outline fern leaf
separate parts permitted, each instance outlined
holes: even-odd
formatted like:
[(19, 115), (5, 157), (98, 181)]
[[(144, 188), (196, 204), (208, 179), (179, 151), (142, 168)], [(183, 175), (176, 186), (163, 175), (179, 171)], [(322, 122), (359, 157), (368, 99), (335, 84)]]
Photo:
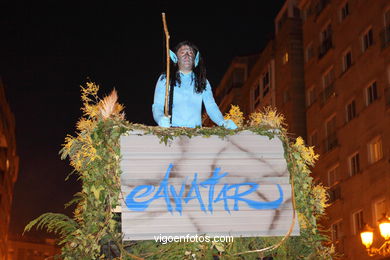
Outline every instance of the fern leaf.
[(46, 228), (47, 231), (56, 234), (61, 235), (59, 236), (64, 237), (75, 231), (78, 227), (77, 222), (67, 216), (63, 214), (53, 213), (46, 213), (33, 220), (28, 223), (25, 228), (23, 233), (32, 229), (35, 225), (37, 229), (42, 229)]

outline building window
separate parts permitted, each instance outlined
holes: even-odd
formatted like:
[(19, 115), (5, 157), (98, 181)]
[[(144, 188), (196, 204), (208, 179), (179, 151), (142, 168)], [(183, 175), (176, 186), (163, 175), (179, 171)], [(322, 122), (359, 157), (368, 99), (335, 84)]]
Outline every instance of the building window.
[(389, 9), (385, 12), (384, 17), (384, 22), (385, 26), (384, 27), (381, 31), (380, 35), (382, 40), (382, 48), (385, 48), (390, 45), (390, 9)]
[(343, 55), (343, 72), (346, 72), (352, 65), (352, 54), (351, 50), (346, 51)]
[(332, 38), (332, 27), (330, 22), (322, 32), (321, 31), (320, 37), (321, 41), (319, 51), (319, 58), (321, 58), (333, 47)]
[(342, 221), (340, 220), (336, 222), (334, 222), (331, 226), (331, 233), (332, 231), (331, 237), (333, 242), (337, 242), (341, 240), (342, 236)]
[(356, 104), (355, 100), (352, 100), (351, 102), (347, 104), (346, 109), (346, 122), (348, 122), (355, 118), (356, 116)]
[(290, 92), (287, 90), (286, 89), (283, 93), (283, 104), (285, 104), (289, 102), (290, 100)]
[(285, 52), (282, 58), (282, 61), (283, 65), (287, 64), (289, 59), (289, 55), (288, 52)]
[(350, 14), (349, 7), (349, 3), (347, 2), (342, 6), (340, 14), (341, 16), (341, 21), (342, 21)]
[(279, 28), (277, 28), (279, 32), (287, 20), (288, 18), (287, 9), (282, 15), (277, 23), (278, 27)]
[(367, 50), (369, 47), (373, 45), (373, 33), (372, 28), (371, 28), (367, 30), (366, 33), (363, 34), (362, 41), (363, 52)]
[(333, 67), (329, 69), (323, 76), (323, 84), (324, 88), (326, 88), (333, 84), (334, 78), (334, 71)]
[(377, 89), (377, 85), (376, 81), (372, 83), (371, 83), (367, 89), (366, 87), (366, 104), (369, 105), (375, 101), (377, 99), (378, 99)]
[(377, 225), (379, 220), (383, 217), (383, 214), (387, 213), (387, 206), (385, 198), (380, 200), (376, 201), (374, 205), (375, 218), (375, 222), (374, 225)]
[(360, 156), (358, 151), (351, 156), (349, 158), (349, 170), (350, 176), (354, 176), (358, 174), (360, 171)]
[(328, 152), (332, 150), (337, 147), (338, 143), (338, 141), (336, 131), (336, 117), (335, 115), (328, 119), (325, 124), (326, 136), (324, 144), (325, 146), (325, 152)]
[(318, 135), (317, 131), (315, 131), (309, 136), (309, 140), (308, 141), (310, 146), (312, 146), (317, 147), (318, 145)]
[(269, 73), (267, 70), (267, 72), (263, 74), (262, 79), (263, 93), (263, 97), (267, 95), (269, 91), (270, 86), (269, 86), (270, 84)]
[(374, 140), (369, 143), (368, 147), (369, 155), (369, 159), (370, 163), (374, 163), (382, 159), (383, 158), (382, 147), (382, 138), (380, 137), (376, 137)]
[(328, 171), (328, 186), (331, 187), (337, 184), (338, 182), (338, 178), (337, 174), (338, 170), (338, 166), (336, 166), (332, 168)]
[(334, 84), (333, 85), (334, 79), (334, 70), (332, 66), (323, 76), (322, 78), (323, 80), (323, 91), (321, 97), (321, 105), (324, 105), (329, 99), (330, 98), (335, 95)]
[(316, 94), (316, 90), (315, 86), (310, 87), (307, 91), (307, 107), (311, 106), (316, 100), (317, 96)]
[(327, 175), (328, 179), (329, 193), (329, 203), (332, 203), (336, 201), (337, 200), (341, 199), (341, 189), (339, 184), (338, 167), (337, 165), (329, 170)]
[(313, 58), (314, 54), (313, 44), (311, 42), (306, 48), (306, 62), (308, 62)]
[(353, 222), (353, 234), (359, 234), (362, 229), (364, 226), (363, 210), (360, 210), (352, 214)]
[(256, 109), (259, 105), (261, 100), (260, 95), (260, 86), (257, 82), (253, 89), (253, 98), (254, 110), (256, 110)]

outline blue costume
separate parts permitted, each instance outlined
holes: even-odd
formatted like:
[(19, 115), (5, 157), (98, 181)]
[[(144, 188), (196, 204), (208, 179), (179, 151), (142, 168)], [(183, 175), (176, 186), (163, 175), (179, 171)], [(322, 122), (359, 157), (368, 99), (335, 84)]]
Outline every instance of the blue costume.
[[(225, 120), (216, 103), (215, 102), (209, 82), (207, 81), (206, 89), (201, 93), (196, 93), (194, 88), (195, 82), (193, 72), (186, 74), (180, 72), (181, 86), (176, 85), (174, 88), (174, 93), (172, 109), (172, 122), (171, 126), (182, 127), (188, 127), (193, 128), (202, 125), (201, 115), (202, 103), (204, 103), (207, 113), (212, 121), (218, 125), (230, 129), (234, 129), (238, 127), (230, 120)], [(154, 101), (152, 108), (154, 119), (159, 126), (168, 127), (170, 126), (168, 118), (164, 116), (164, 109), (166, 85), (166, 78), (161, 75), (157, 82), (155, 90)]]

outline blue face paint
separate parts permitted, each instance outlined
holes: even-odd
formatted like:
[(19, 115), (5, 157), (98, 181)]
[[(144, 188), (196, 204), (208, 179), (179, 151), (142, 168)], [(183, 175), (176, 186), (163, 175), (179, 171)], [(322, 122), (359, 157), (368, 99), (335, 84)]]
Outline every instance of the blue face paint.
[[(152, 194), (157, 189), (152, 185), (141, 185), (134, 188), (125, 199), (126, 205), (130, 210), (137, 211), (145, 211), (153, 201), (162, 198), (164, 199), (167, 207), (167, 210), (173, 214), (173, 208), (171, 204), (172, 197), (176, 206), (174, 210), (182, 215), (183, 207), (183, 200), (186, 204), (190, 201), (196, 199), (198, 202), (201, 210), (206, 213), (206, 208), (202, 198), (200, 188), (208, 188), (208, 211), (213, 215), (213, 204), (223, 201), (225, 210), (230, 214), (229, 201), (233, 201), (233, 211), (240, 211), (239, 202), (243, 202), (250, 208), (258, 210), (273, 209), (277, 209), (282, 204), (284, 196), (283, 191), (280, 185), (276, 183), (279, 193), (279, 198), (273, 201), (267, 202), (251, 200), (244, 197), (256, 191), (260, 185), (252, 182), (248, 182), (237, 184), (223, 184), (222, 188), (214, 200), (215, 186), (220, 182), (222, 178), (228, 175), (228, 173), (219, 174), (220, 168), (215, 169), (212, 176), (206, 180), (198, 184), (198, 173), (195, 173), (191, 186), (186, 196), (184, 196), (185, 188), (188, 177), (183, 181), (179, 193), (175, 190), (174, 186), (168, 184), (169, 176), (174, 164), (170, 164), (162, 181), (161, 181), (157, 190), (153, 197), (147, 200), (141, 201), (139, 200)], [(234, 191), (233, 195), (227, 195), (230, 190)], [(243, 190), (245, 186), (250, 187), (245, 190)]]

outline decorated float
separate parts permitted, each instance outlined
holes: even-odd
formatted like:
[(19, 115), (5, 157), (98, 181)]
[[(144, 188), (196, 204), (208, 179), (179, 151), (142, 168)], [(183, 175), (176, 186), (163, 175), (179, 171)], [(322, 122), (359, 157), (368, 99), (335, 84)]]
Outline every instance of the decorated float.
[[(236, 130), (228, 130), (221, 127), (185, 128), (165, 128), (140, 125), (126, 121), (122, 105), (118, 104), (116, 92), (103, 99), (98, 98), (98, 86), (91, 82), (82, 88), (83, 111), (84, 115), (77, 123), (78, 131), (75, 136), (68, 135), (61, 151), (62, 159), (68, 158), (82, 184), (82, 188), (67, 205), (75, 204), (74, 217), (53, 213), (46, 213), (29, 223), (26, 230), (33, 227), (44, 228), (58, 235), (63, 259), (208, 259), (215, 257), (222, 259), (244, 259), (272, 256), (276, 259), (330, 259), (332, 254), (332, 249), (325, 234), (318, 227), (318, 220), (324, 213), (327, 197), (325, 188), (320, 184), (315, 184), (310, 174), (310, 170), (318, 156), (314, 154), (312, 147), (306, 147), (302, 138), (290, 140), (283, 122), (283, 116), (270, 108), (252, 114), (245, 121), (238, 107), (233, 107), (226, 117), (231, 119), (240, 127)], [(217, 235), (232, 236), (233, 241), (194, 240), (162, 241), (162, 237), (213, 237)]]

